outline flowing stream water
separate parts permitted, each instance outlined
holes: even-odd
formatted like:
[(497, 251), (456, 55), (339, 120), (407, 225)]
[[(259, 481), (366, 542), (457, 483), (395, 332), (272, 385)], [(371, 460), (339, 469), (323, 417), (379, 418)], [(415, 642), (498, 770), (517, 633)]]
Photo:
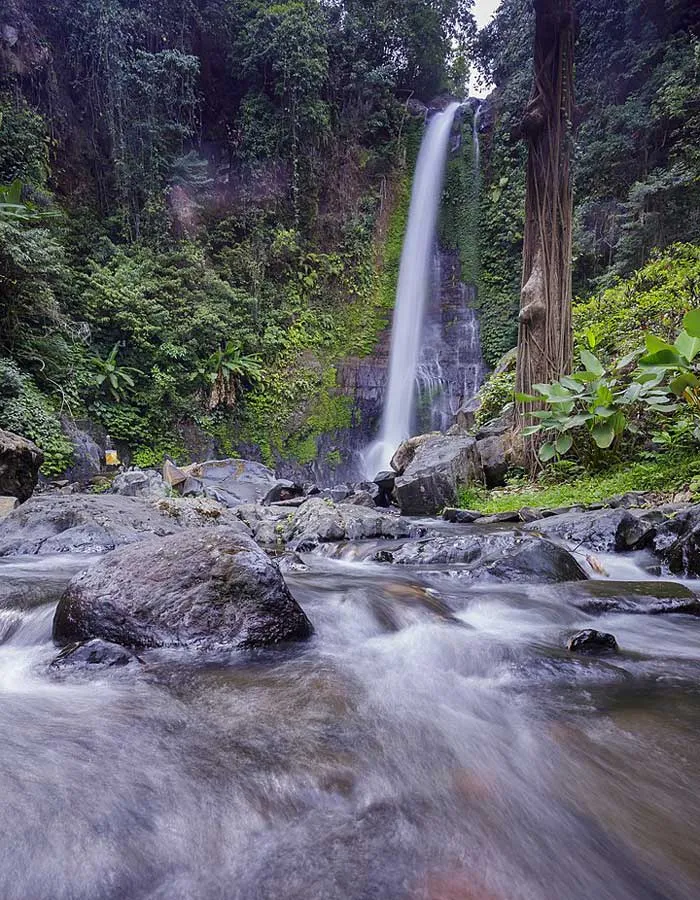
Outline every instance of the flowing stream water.
[[(391, 543), (356, 542), (304, 557), (309, 570), (288, 577), (291, 589), (317, 627), (310, 642), (285, 650), (236, 654), (202, 663), (180, 652), (149, 651), (143, 665), (89, 675), (50, 669), (53, 604), (33, 606), (31, 590), (17, 606), (0, 611), (0, 896), (5, 900), (521, 900), (689, 900), (700, 896), (700, 777), (696, 760), (700, 718), (700, 629), (690, 616), (586, 616), (567, 603), (567, 585), (483, 585), (460, 577), (460, 568), (384, 565), (371, 561), (378, 548)], [(615, 632), (623, 652), (607, 659), (575, 657), (562, 649), (566, 635), (583, 626)], [(90, 560), (69, 558), (0, 561), (0, 583), (53, 578)], [(647, 578), (637, 556), (603, 560), (616, 577)], [(433, 523), (447, 534), (460, 527)]]
[(419, 151), (414, 178), (406, 232), (403, 244), (392, 327), (389, 376), (378, 440), (367, 450), (365, 467), (368, 477), (372, 477), (382, 468), (386, 469), (396, 448), (410, 434), (415, 406), (415, 383), (421, 347), (426, 300), (429, 294), (437, 220), (448, 147), (455, 115), (461, 104), (454, 102), (430, 119)]

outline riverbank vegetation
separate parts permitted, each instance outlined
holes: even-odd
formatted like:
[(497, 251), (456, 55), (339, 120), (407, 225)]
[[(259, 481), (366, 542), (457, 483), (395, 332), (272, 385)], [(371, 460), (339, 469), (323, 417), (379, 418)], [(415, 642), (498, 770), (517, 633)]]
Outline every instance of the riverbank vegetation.
[[(508, 475), (510, 486), (491, 495), (475, 492), (484, 508), (496, 512), (531, 503), (545, 506), (598, 501), (626, 490), (665, 490), (667, 494), (689, 487), (695, 475), (693, 459), (700, 447), (697, 352), (699, 328), (694, 310), (700, 307), (700, 221), (697, 214), (700, 186), (698, 95), (700, 91), (698, 44), (700, 17), (692, 3), (643, 5), (632, 0), (617, 4), (578, 4), (578, 38), (576, 49), (577, 128), (575, 133), (574, 282), (574, 371), (553, 383), (534, 385), (529, 396), (514, 395), (515, 367), (501, 366), (482, 391), (483, 404), (476, 421), (480, 426), (518, 401), (539, 407), (523, 435), (535, 435), (540, 447), (533, 480), (517, 469)], [(484, 137), (486, 164), (481, 206), (482, 274), (479, 302), (491, 308), (490, 316), (482, 319), (485, 357), (496, 363), (495, 318), (513, 316), (520, 276), (524, 189), (524, 148), (516, 139), (531, 82), (522, 73), (531, 48), (533, 20), (529, 3), (505, 0), (492, 24), (480, 36), (482, 63), (498, 86), (492, 98), (494, 126)], [(504, 291), (494, 290), (489, 281), (495, 271)]]
[(19, 430), (43, 447), (46, 475), (64, 470), (73, 453), (63, 425), (69, 419), (115, 439), (126, 459), (155, 465), (166, 452), (181, 461), (204, 452), (246, 452), (273, 464), (282, 457), (308, 463), (317, 454), (317, 436), (349, 424), (348, 402), (336, 380), (343, 359), (370, 354), (390, 316), (412, 167), (423, 127), (420, 103), (411, 115), (406, 100), (464, 90), (466, 45), (474, 27), (467, 2), (356, 3), (166, 0), (155, 7), (118, 0), (45, 3), (11, 0), (0, 17), (0, 185), (21, 184), (21, 203), (53, 214), (51, 219), (11, 215), (8, 205), (0, 210), (0, 426)]

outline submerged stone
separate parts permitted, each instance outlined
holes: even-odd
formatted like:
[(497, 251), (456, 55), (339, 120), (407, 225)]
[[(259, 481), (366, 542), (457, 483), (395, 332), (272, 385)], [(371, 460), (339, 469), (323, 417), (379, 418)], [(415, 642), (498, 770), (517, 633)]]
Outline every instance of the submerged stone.
[(618, 648), (618, 644), (614, 635), (592, 629), (587, 629), (577, 633), (568, 640), (567, 647), (569, 651), (574, 652), (588, 654), (600, 654), (616, 652)]

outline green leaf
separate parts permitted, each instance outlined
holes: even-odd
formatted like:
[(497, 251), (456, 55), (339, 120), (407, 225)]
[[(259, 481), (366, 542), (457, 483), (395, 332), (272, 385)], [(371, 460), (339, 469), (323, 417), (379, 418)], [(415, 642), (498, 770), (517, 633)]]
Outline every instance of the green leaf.
[(700, 379), (691, 372), (684, 372), (671, 381), (669, 386), (675, 395), (681, 397), (687, 388), (696, 388), (700, 383)]
[(693, 309), (686, 314), (683, 320), (683, 326), (686, 332), (693, 338), (700, 338), (700, 309)]
[(640, 352), (636, 350), (627, 354), (616, 361), (615, 366), (615, 371), (620, 371), (625, 368), (629, 365), (636, 359)]
[(595, 408), (594, 412), (597, 417), (604, 418), (608, 418), (615, 415), (616, 411), (608, 407), (603, 406), (599, 406)]
[(573, 444), (573, 438), (568, 434), (562, 434), (556, 439), (555, 446), (556, 452), (560, 455), (565, 455), (571, 448)]
[(514, 396), (516, 401), (520, 403), (539, 402), (541, 398), (535, 395), (523, 393), (516, 392)]
[(686, 361), (677, 350), (669, 345), (668, 348), (651, 354), (648, 354), (640, 358), (639, 362), (640, 366), (682, 367), (686, 365)]
[(675, 349), (665, 341), (652, 334), (646, 334), (645, 339), (645, 344), (648, 354), (654, 354), (656, 353)]
[(550, 443), (545, 443), (540, 447), (538, 455), (541, 461), (546, 462), (554, 458), (556, 454), (554, 444)]
[(588, 350), (582, 349), (580, 352), (580, 359), (586, 370), (598, 377), (602, 376), (604, 373), (604, 367), (598, 358)]
[(591, 433), (594, 440), (597, 446), (602, 449), (608, 449), (612, 444), (615, 437), (615, 432), (609, 420), (594, 426)]
[(675, 342), (675, 347), (678, 351), (688, 362), (692, 362), (700, 351), (700, 338), (691, 336), (687, 331), (681, 331)]
[(594, 417), (590, 414), (579, 414), (569, 418), (563, 426), (566, 431), (584, 425), (590, 421)]
[(576, 381), (579, 381), (583, 383), (591, 383), (597, 381), (599, 376), (589, 371), (582, 371), (575, 373), (570, 377)]
[(527, 426), (522, 429), (522, 436), (530, 436), (535, 434), (541, 432), (542, 428), (541, 423), (540, 425), (533, 425)]
[(639, 397), (642, 390), (642, 384), (634, 380), (626, 389), (622, 396), (622, 402), (628, 404), (636, 402)]
[(563, 376), (560, 380), (562, 385), (578, 394), (580, 394), (584, 389), (583, 385), (578, 381), (574, 378), (569, 376)]
[(616, 436), (620, 436), (624, 431), (627, 424), (627, 418), (618, 410), (613, 417), (608, 421), (613, 429)]

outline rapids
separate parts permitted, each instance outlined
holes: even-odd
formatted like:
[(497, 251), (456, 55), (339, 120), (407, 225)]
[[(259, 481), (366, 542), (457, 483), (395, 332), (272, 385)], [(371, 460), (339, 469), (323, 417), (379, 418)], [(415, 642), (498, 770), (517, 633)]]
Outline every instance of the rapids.
[[(87, 673), (49, 668), (56, 651), (50, 636), (54, 604), (0, 609), (0, 896), (5, 900), (522, 900), (658, 900), (700, 896), (700, 778), (696, 761), (700, 708), (700, 627), (688, 616), (585, 615), (567, 604), (566, 585), (482, 585), (460, 578), (456, 567), (428, 570), (370, 562), (376, 543), (365, 542), (303, 557), (309, 571), (287, 576), (290, 588), (317, 628), (311, 642), (291, 648), (193, 661), (182, 652), (149, 651), (142, 666)], [(592, 626), (616, 634), (622, 653), (601, 659), (572, 656), (562, 648), (569, 633)], [(79, 568), (89, 559), (33, 559), (0, 561), (0, 581), (26, 576), (51, 578), (58, 565)], [(635, 558), (609, 559), (617, 577), (642, 577)]]

